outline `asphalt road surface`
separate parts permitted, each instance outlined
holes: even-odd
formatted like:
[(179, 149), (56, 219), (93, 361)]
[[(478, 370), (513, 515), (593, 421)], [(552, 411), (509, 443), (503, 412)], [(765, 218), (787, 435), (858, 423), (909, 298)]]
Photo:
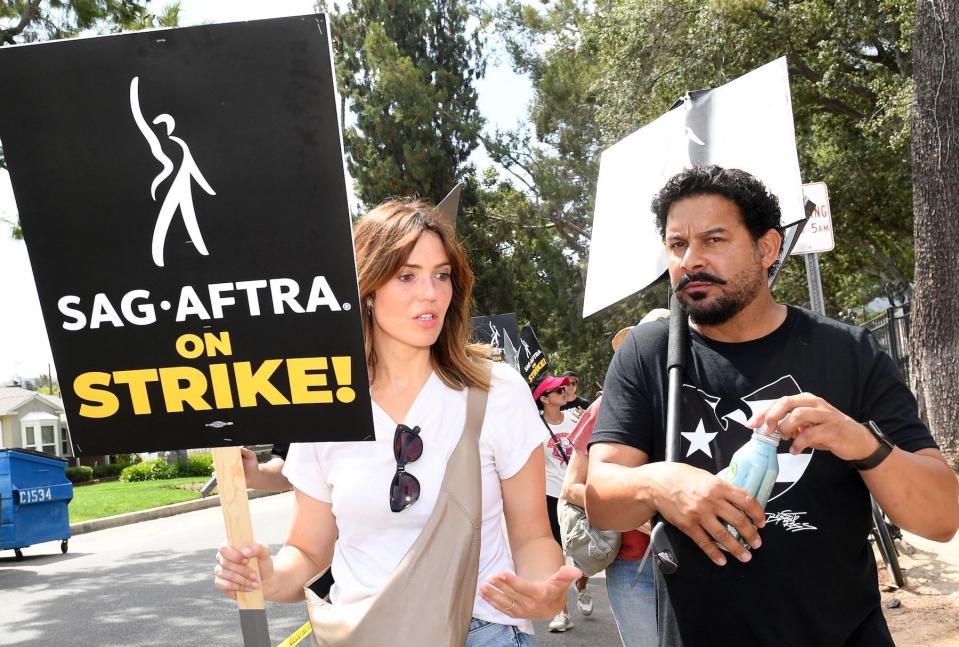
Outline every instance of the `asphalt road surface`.
[[(59, 542), (51, 542), (24, 549), (24, 560), (14, 561), (13, 551), (0, 551), (0, 646), (55, 647), (86, 644), (92, 647), (149, 646), (242, 646), (236, 605), (213, 588), (212, 578), (215, 550), (224, 537), (222, 513), (219, 507), (76, 536), (70, 540), (68, 554), (61, 554)], [(616, 646), (620, 644), (608, 605), (602, 577), (591, 581), (595, 610), (589, 618), (581, 616), (570, 599), (575, 627), (563, 634), (549, 634), (544, 623), (536, 623), (538, 646)], [(286, 531), (292, 502), (291, 493), (253, 500), (250, 504), (257, 538), (278, 550)], [(275, 646), (307, 620), (303, 605), (266, 603), (272, 641)]]

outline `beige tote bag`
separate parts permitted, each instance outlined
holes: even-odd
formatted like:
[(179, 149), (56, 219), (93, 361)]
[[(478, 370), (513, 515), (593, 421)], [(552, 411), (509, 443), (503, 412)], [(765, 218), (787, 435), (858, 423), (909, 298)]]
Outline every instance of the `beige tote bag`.
[(461, 437), (449, 460), (435, 508), (424, 529), (379, 592), (356, 603), (334, 605), (319, 597), (308, 586), (304, 588), (315, 644), (320, 647), (381, 647), (388, 644), (434, 647), (462, 647), (466, 641), (476, 593), (482, 517), (481, 474), (478, 441), (485, 413), (488, 393), (471, 387), (468, 394), (466, 423)]

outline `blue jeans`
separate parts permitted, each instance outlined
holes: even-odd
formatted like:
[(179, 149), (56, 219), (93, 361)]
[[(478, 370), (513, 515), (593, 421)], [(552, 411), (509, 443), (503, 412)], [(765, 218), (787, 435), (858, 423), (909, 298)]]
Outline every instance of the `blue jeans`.
[(606, 579), (608, 596), (612, 612), (624, 647), (657, 647), (656, 599), (653, 557), (649, 556), (634, 588), (632, 584), (636, 576), (640, 561), (616, 560), (606, 568)]
[(495, 624), (472, 617), (465, 647), (535, 647), (535, 641), (533, 636), (522, 632), (519, 628), (512, 625)]

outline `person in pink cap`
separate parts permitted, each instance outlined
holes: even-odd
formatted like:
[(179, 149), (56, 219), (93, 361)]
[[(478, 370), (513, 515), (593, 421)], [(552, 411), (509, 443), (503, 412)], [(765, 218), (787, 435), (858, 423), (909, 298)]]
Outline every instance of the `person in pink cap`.
[[(567, 401), (566, 392), (570, 382), (568, 377), (560, 377), (549, 375), (538, 382), (533, 391), (533, 396), (548, 431), (544, 444), (546, 471), (546, 497), (548, 514), (553, 535), (558, 543), (562, 545), (557, 509), (558, 500), (561, 495), (566, 468), (572, 455), (573, 447), (569, 437), (576, 425), (576, 419), (571, 412), (562, 410)], [(589, 578), (583, 577), (575, 582), (578, 609), (586, 616), (592, 613), (592, 600), (586, 587)], [(574, 626), (567, 606), (553, 618), (548, 627), (550, 632), (563, 632)]]

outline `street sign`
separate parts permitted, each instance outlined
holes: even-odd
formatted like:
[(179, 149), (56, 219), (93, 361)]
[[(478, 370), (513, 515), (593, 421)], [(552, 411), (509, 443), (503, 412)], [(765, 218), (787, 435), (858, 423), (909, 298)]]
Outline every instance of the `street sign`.
[(803, 192), (805, 199), (813, 203), (815, 207), (791, 252), (792, 255), (800, 255), (826, 252), (834, 249), (834, 238), (827, 187), (825, 183), (819, 182), (815, 183), (803, 184)]
[(811, 309), (825, 316), (825, 304), (818, 258), (818, 253), (830, 251), (834, 248), (834, 238), (826, 183), (803, 184), (803, 194), (807, 209), (808, 218), (790, 254), (804, 256)]

